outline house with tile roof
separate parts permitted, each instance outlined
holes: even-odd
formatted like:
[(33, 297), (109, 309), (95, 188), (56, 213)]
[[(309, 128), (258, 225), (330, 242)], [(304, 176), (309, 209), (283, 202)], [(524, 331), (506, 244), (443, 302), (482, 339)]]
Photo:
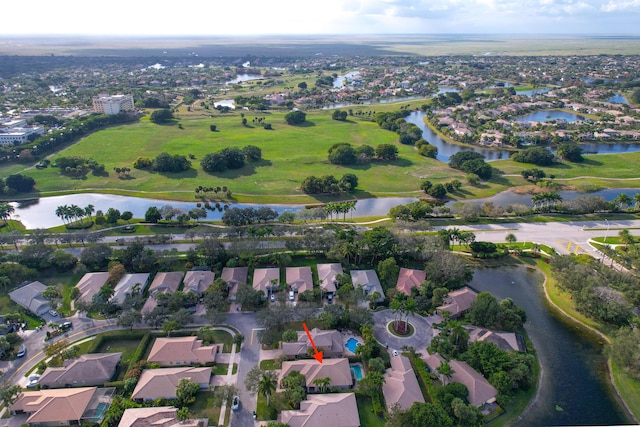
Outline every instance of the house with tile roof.
[(385, 296), (384, 291), (380, 283), (379, 279), (375, 270), (351, 270), (351, 276), (354, 287), (361, 287), (365, 296), (369, 297), (377, 292), (380, 296), (374, 301), (378, 303), (384, 301)]
[(306, 386), (308, 392), (317, 391), (318, 387), (314, 383), (315, 379), (325, 378), (329, 378), (330, 382), (329, 387), (334, 387), (348, 389), (353, 386), (353, 379), (348, 359), (344, 358), (338, 358), (334, 359), (327, 359), (320, 363), (315, 359), (305, 359), (283, 362), (279, 377), (278, 384), (286, 375), (292, 371), (299, 371), (306, 379)]
[(280, 413), (279, 421), (291, 427), (360, 427), (360, 423), (358, 410), (354, 393), (333, 393), (331, 394), (318, 394), (308, 395), (306, 400), (302, 401), (299, 410), (285, 410)]
[(33, 281), (35, 282), (27, 283), (10, 292), (9, 296), (11, 300), (28, 310), (38, 315), (43, 315), (52, 309), (50, 301), (46, 299), (41, 294), (46, 290), (47, 286), (38, 281)]
[(111, 404), (114, 388), (102, 389), (95, 387), (52, 389), (34, 391), (26, 391), (21, 393), (10, 409), (13, 414), (28, 414), (26, 422), (33, 427), (46, 427), (80, 425), (86, 421), (98, 423), (102, 421), (104, 412), (97, 411), (99, 404)]
[(166, 294), (169, 293), (175, 293), (178, 289), (182, 281), (184, 274), (183, 272), (158, 272), (149, 287), (149, 297), (141, 310), (142, 314), (151, 312), (157, 305), (156, 295), (160, 293)]
[(265, 300), (273, 291), (277, 291), (280, 283), (280, 268), (257, 268), (254, 270), (253, 281), (253, 288), (258, 291), (263, 291)]
[(336, 277), (341, 274), (343, 274), (343, 269), (341, 263), (328, 263), (326, 264), (317, 264), (318, 278), (320, 282), (320, 287), (323, 293), (327, 298), (332, 299), (337, 291), (337, 282)]
[(286, 267), (286, 282), (289, 288), (296, 294), (304, 292), (308, 290), (313, 290), (313, 280), (311, 268), (307, 266), (302, 267)]
[(523, 338), (515, 333), (511, 332), (493, 331), (488, 329), (471, 326), (465, 327), (469, 334), (469, 342), (484, 341), (492, 342), (501, 349), (507, 351), (516, 351), (520, 352), (525, 350)]
[(114, 293), (111, 299), (112, 302), (118, 305), (122, 305), (126, 298), (133, 292), (136, 285), (139, 285), (139, 291), (142, 292), (146, 287), (150, 277), (150, 273), (135, 273), (133, 274), (125, 274), (114, 288)]
[[(316, 327), (309, 331), (318, 351), (323, 351), (323, 358), (343, 357), (344, 347), (342, 336), (337, 330), (321, 330)], [(298, 338), (296, 342), (283, 342), (282, 347), (283, 353), (290, 359), (308, 356), (309, 349), (313, 349), (306, 332), (301, 331), (297, 331)]]
[(401, 268), (399, 274), (396, 286), (398, 290), (406, 295), (410, 296), (412, 288), (418, 288), (426, 279), (426, 272), (423, 270), (409, 269), (405, 268)]
[[(484, 377), (465, 362), (458, 361), (453, 359), (448, 362), (453, 372), (450, 377), (444, 379), (445, 383), (455, 382), (460, 383), (466, 386), (469, 393), (467, 399), (470, 404), (481, 407), (489, 403), (495, 403), (498, 392)], [(437, 373), (437, 369), (444, 360), (438, 353), (433, 355), (429, 355), (424, 359), (431, 371)]]
[(437, 313), (442, 316), (444, 312), (448, 312), (450, 318), (457, 318), (462, 316), (467, 313), (473, 303), (476, 299), (478, 294), (468, 287), (462, 287), (464, 288), (449, 292), (448, 296), (444, 298), (444, 304), (436, 308)]
[(385, 377), (385, 382), (382, 387), (382, 390), (387, 408), (389, 409), (396, 405), (402, 410), (407, 410), (416, 402), (424, 403), (425, 401), (414, 371), (408, 358), (401, 355), (391, 357), (391, 368), (386, 370)]
[(92, 273), (87, 273), (77, 282), (76, 287), (79, 292), (78, 300), (91, 303), (93, 296), (97, 294), (100, 290), (107, 282), (109, 276), (109, 272), (94, 272)]
[(171, 366), (202, 365), (215, 362), (216, 356), (218, 350), (217, 345), (203, 346), (203, 341), (194, 336), (189, 337), (160, 337), (156, 338), (147, 358), (148, 362), (152, 362), (157, 363), (161, 366)]
[(183, 281), (183, 292), (190, 292), (194, 293), (199, 296), (202, 296), (207, 289), (212, 285), (215, 279), (215, 273), (211, 271), (188, 271), (185, 275)]
[(197, 383), (203, 390), (208, 389), (211, 376), (211, 368), (207, 367), (196, 368), (188, 367), (181, 367), (179, 368), (169, 368), (147, 369), (143, 371), (132, 394), (132, 400), (141, 401), (155, 400), (159, 398), (170, 399), (175, 399), (177, 388), (181, 379), (186, 378), (193, 382)]
[(154, 407), (132, 408), (126, 409), (123, 414), (118, 427), (208, 427), (208, 419), (189, 419), (185, 421), (177, 421), (177, 408), (169, 406), (163, 406), (161, 407)]
[(247, 283), (248, 271), (248, 267), (224, 267), (222, 271), (221, 278), (228, 284), (229, 298), (230, 300), (235, 301), (235, 296), (237, 292), (239, 286)]
[(84, 387), (91, 386), (99, 386), (112, 379), (115, 373), (118, 364), (123, 354), (119, 352), (117, 353), (106, 353), (84, 354), (75, 359), (65, 360), (62, 367), (47, 367), (40, 378), (39, 383), (42, 388)]

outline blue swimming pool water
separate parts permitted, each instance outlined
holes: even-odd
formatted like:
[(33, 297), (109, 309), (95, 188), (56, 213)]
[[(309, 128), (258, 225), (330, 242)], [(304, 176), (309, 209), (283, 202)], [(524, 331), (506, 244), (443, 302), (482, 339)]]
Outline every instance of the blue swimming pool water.
[(354, 375), (354, 376), (358, 381), (362, 379), (363, 377), (362, 369), (361, 365), (357, 364), (353, 364), (349, 366), (351, 367), (350, 368)]
[(352, 337), (348, 339), (345, 345), (346, 348), (350, 351), (355, 354), (355, 351), (358, 345), (361, 345), (361, 343), (356, 339)]

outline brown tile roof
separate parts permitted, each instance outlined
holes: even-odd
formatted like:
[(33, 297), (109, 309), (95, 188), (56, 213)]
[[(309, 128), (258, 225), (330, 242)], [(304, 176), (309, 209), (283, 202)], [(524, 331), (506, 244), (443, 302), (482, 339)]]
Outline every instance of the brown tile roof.
[(96, 387), (88, 387), (84, 388), (76, 388), (54, 389), (35, 391), (29, 391), (21, 393), (17, 400), (11, 408), (12, 411), (21, 412), (30, 414), (27, 423), (60, 423), (68, 421), (79, 421), (89, 404), (97, 389)]
[(314, 380), (327, 377), (331, 380), (330, 387), (351, 387), (353, 383), (348, 359), (345, 358), (325, 359), (321, 365), (316, 359), (309, 359), (283, 362), (281, 371), (279, 381), (291, 371), (297, 371), (306, 377), (306, 387), (316, 387)]
[(335, 279), (338, 274), (343, 274), (343, 269), (341, 263), (330, 263), (326, 264), (317, 264), (318, 276), (320, 285), (324, 292), (336, 292), (336, 286), (334, 282)]
[(379, 302), (383, 301), (385, 296), (384, 291), (380, 283), (379, 279), (375, 270), (351, 270), (350, 273), (354, 287), (361, 286), (364, 292), (367, 296), (377, 292), (381, 295), (377, 301)]
[(403, 410), (409, 409), (415, 402), (425, 402), (424, 397), (421, 391), (414, 371), (408, 358), (404, 356), (400, 355), (391, 357), (391, 368), (386, 370), (385, 378), (386, 380), (382, 388), (383, 393), (387, 407), (390, 408), (396, 404)]
[(65, 367), (55, 368), (48, 367), (42, 375), (39, 382), (41, 386), (45, 386), (51, 388), (59, 388), (71, 386), (93, 386), (102, 385), (113, 377), (118, 363), (123, 353), (99, 353), (95, 354), (85, 354), (80, 356), (76, 359), (65, 361)]
[(147, 359), (150, 362), (156, 362), (163, 366), (167, 366), (203, 364), (215, 361), (217, 350), (217, 346), (202, 346), (203, 342), (193, 335), (193, 337), (156, 338)]
[(181, 272), (158, 272), (154, 278), (149, 288), (149, 293), (153, 294), (157, 292), (162, 292), (175, 293), (177, 290), (185, 273)]
[(176, 391), (181, 378), (187, 378), (191, 381), (202, 385), (208, 384), (211, 376), (211, 368), (207, 367), (197, 368), (183, 367), (181, 368), (171, 368), (149, 369), (143, 371), (132, 394), (132, 399), (154, 400), (158, 398), (164, 398), (171, 399), (176, 397)]
[(313, 281), (311, 268), (307, 266), (303, 267), (286, 267), (286, 283), (294, 290), (300, 293), (313, 289)]
[(411, 295), (411, 289), (420, 286), (426, 279), (426, 275), (425, 271), (413, 269), (401, 268), (400, 271), (396, 286), (399, 291), (407, 295)]
[(125, 274), (120, 280), (116, 286), (114, 290), (114, 294), (111, 300), (117, 304), (121, 304), (124, 302), (127, 293), (131, 293), (133, 288), (137, 284), (141, 285), (140, 291), (143, 291), (149, 279), (150, 273), (135, 273), (133, 274)]
[(240, 284), (246, 284), (247, 282), (248, 271), (248, 267), (236, 267), (232, 268), (228, 267), (223, 267), (221, 278), (229, 284), (237, 285)]
[(501, 349), (507, 351), (523, 351), (518, 341), (516, 334), (511, 332), (502, 332), (494, 331), (482, 328), (471, 327), (466, 329), (469, 331), (469, 342), (486, 341), (494, 343)]
[(286, 410), (281, 412), (280, 421), (292, 427), (360, 427), (360, 423), (358, 410), (354, 393), (333, 393), (331, 394), (317, 394), (309, 395), (306, 400), (301, 402), (299, 410)]
[(468, 287), (465, 287), (451, 292), (444, 299), (445, 304), (436, 308), (439, 312), (448, 311), (451, 317), (456, 317), (468, 311), (472, 304), (476, 299), (477, 293)]
[(176, 420), (177, 408), (168, 406), (162, 407), (154, 407), (134, 408), (126, 409), (123, 414), (118, 427), (197, 427), (204, 420), (200, 419), (190, 419), (183, 422)]
[(276, 281), (275, 286), (278, 287), (280, 280), (280, 268), (257, 268), (254, 270), (253, 283), (253, 288), (256, 290), (263, 291), (266, 296), (268, 293), (268, 287), (273, 286), (270, 281), (274, 280)]
[(184, 292), (190, 291), (200, 295), (205, 292), (215, 279), (215, 273), (210, 271), (188, 271), (185, 276), (183, 281), (184, 283)]
[(98, 293), (100, 290), (106, 283), (109, 277), (109, 272), (95, 272), (85, 274), (76, 285), (76, 287), (80, 293), (78, 299), (87, 302), (91, 302), (94, 295)]
[[(336, 330), (321, 330), (317, 328), (313, 328), (310, 332), (312, 338), (318, 350), (327, 353), (323, 356), (329, 357), (333, 354), (338, 354), (342, 355), (344, 349), (343, 344), (342, 335)], [(308, 338), (305, 332), (300, 331), (298, 334), (298, 340), (292, 343), (286, 342), (282, 342), (282, 348), (285, 355), (289, 357), (300, 356), (306, 355), (309, 348), (312, 348)]]

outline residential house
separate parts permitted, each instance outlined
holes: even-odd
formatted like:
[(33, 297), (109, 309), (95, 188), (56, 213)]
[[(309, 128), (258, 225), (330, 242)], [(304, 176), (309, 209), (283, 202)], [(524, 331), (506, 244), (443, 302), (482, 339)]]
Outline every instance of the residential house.
[[(340, 357), (343, 355), (344, 348), (342, 336), (337, 330), (322, 330), (314, 328), (309, 332), (318, 351), (323, 351), (323, 358)], [(297, 342), (283, 342), (282, 347), (283, 353), (290, 359), (307, 356), (310, 349), (313, 348), (306, 333), (299, 330)]]
[(490, 330), (471, 326), (466, 328), (469, 333), (469, 342), (486, 341), (494, 343), (501, 349), (507, 351), (524, 351), (524, 341), (522, 337), (512, 332), (502, 332)]
[(281, 369), (278, 384), (290, 371), (299, 371), (306, 379), (306, 385), (307, 391), (316, 391), (320, 388), (313, 381), (323, 378), (329, 378), (330, 382), (329, 387), (334, 387), (346, 389), (353, 387), (353, 380), (348, 359), (344, 358), (331, 359), (323, 360), (323, 364), (314, 359), (304, 359), (292, 361), (286, 361), (282, 363), (282, 369)]
[(280, 415), (279, 421), (291, 427), (360, 427), (360, 423), (358, 410), (354, 393), (333, 393), (331, 394), (320, 394), (308, 395), (306, 400), (300, 402), (300, 410), (283, 410)]
[(265, 299), (274, 291), (278, 289), (280, 282), (280, 268), (257, 268), (254, 270), (253, 281), (253, 288), (258, 291), (262, 291), (265, 295)]
[(82, 355), (75, 359), (65, 360), (62, 367), (47, 367), (43, 373), (39, 381), (40, 386), (44, 388), (53, 388), (76, 387), (99, 386), (112, 379), (122, 355), (119, 351), (118, 353), (106, 353), (86, 354)]
[(329, 263), (327, 264), (317, 264), (318, 278), (320, 282), (320, 287), (324, 295), (330, 300), (332, 300), (337, 290), (337, 283), (336, 276), (343, 274), (343, 269), (341, 263)]
[(236, 297), (235, 296), (239, 286), (247, 283), (248, 271), (248, 267), (223, 267), (221, 278), (226, 282), (228, 287), (229, 295), (230, 300), (235, 301)]
[(353, 285), (357, 288), (359, 286), (363, 289), (364, 295), (368, 297), (375, 294), (377, 291), (379, 297), (374, 300), (374, 302), (384, 302), (385, 294), (375, 270), (351, 270), (350, 274), (351, 276)]
[[(496, 401), (497, 391), (484, 377), (465, 362), (450, 359), (449, 364), (453, 372), (449, 378), (445, 378), (445, 383), (457, 382), (466, 386), (469, 393), (467, 399), (470, 404), (481, 407), (488, 403), (492, 403)], [(437, 373), (437, 369), (444, 360), (438, 353), (433, 355), (429, 355), (424, 359), (432, 372)]]
[(410, 269), (405, 268), (401, 268), (399, 274), (397, 282), (396, 287), (398, 291), (410, 296), (413, 288), (419, 287), (426, 279), (426, 272), (422, 270)]
[(158, 304), (156, 296), (161, 293), (165, 294), (174, 293), (178, 290), (184, 274), (183, 272), (158, 272), (149, 287), (149, 297), (145, 303), (141, 311), (143, 314), (151, 312)]
[(26, 422), (33, 427), (79, 426), (84, 422), (101, 423), (105, 411), (101, 410), (104, 404), (110, 405), (116, 388), (83, 387), (85, 388), (69, 388), (22, 392), (11, 408), (13, 414), (28, 414)]
[(449, 292), (448, 296), (444, 298), (444, 304), (436, 308), (438, 314), (443, 315), (444, 312), (448, 312), (450, 318), (457, 318), (462, 316), (467, 313), (469, 309), (477, 297), (477, 293), (468, 287), (462, 287), (464, 288)]
[(112, 302), (118, 305), (122, 305), (127, 297), (127, 295), (131, 295), (137, 284), (140, 292), (142, 292), (146, 287), (150, 277), (150, 273), (136, 273), (134, 274), (125, 274), (114, 288), (114, 293), (111, 299)]
[(414, 371), (408, 358), (401, 355), (391, 357), (391, 368), (386, 370), (385, 379), (382, 390), (388, 410), (395, 405), (398, 405), (401, 410), (407, 410), (416, 402), (422, 403), (425, 401)]
[(203, 346), (203, 341), (194, 336), (190, 337), (160, 338), (156, 338), (147, 358), (149, 362), (157, 363), (161, 366), (176, 366), (193, 365), (198, 364), (202, 365), (215, 362), (217, 350), (217, 345)]
[(191, 292), (201, 297), (208, 288), (208, 287), (212, 285), (215, 279), (215, 273), (211, 271), (189, 271), (184, 275), (183, 285), (184, 283), (183, 290), (185, 292)]
[(208, 419), (189, 419), (185, 421), (178, 421), (176, 417), (178, 409), (170, 406), (163, 406), (161, 407), (154, 407), (132, 408), (126, 409), (123, 414), (118, 427), (207, 427), (208, 423)]
[(207, 367), (194, 368), (190, 367), (147, 369), (143, 371), (133, 392), (131, 398), (136, 401), (145, 400), (143, 401), (155, 400), (159, 398), (170, 399), (175, 399), (177, 388), (181, 379), (186, 378), (193, 382), (198, 383), (201, 389), (208, 389), (211, 376), (211, 368)]
[(313, 280), (311, 268), (307, 266), (303, 267), (286, 267), (286, 282), (290, 289), (296, 294), (304, 292), (308, 290), (313, 290)]
[(107, 282), (109, 276), (109, 272), (94, 272), (92, 273), (86, 273), (79, 281), (76, 286), (79, 292), (78, 300), (83, 301), (87, 303), (91, 303), (93, 296), (97, 294), (100, 290)]
[(41, 294), (46, 290), (47, 286), (37, 280), (23, 285), (9, 293), (10, 299), (28, 310), (38, 315), (43, 315), (52, 309), (50, 301), (46, 299)]

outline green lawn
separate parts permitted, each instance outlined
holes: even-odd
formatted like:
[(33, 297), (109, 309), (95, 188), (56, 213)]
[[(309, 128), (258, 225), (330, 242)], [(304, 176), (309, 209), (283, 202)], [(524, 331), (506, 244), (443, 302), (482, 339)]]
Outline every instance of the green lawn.
[(273, 359), (266, 359), (260, 361), (260, 369), (265, 370), (274, 370), (279, 369), (276, 364), (276, 361)]
[(384, 427), (384, 420), (379, 417), (373, 413), (373, 408), (372, 403), (370, 398), (368, 397), (356, 394), (356, 399), (357, 405), (360, 421), (362, 427)]
[(610, 366), (612, 372), (612, 376), (616, 387), (624, 399), (626, 403), (637, 419), (640, 419), (640, 381), (632, 378), (623, 371), (618, 365), (611, 361)]
[(231, 352), (233, 337), (228, 332), (220, 330), (215, 330), (211, 332), (214, 339), (215, 343), (219, 344), (223, 344), (223, 353), (229, 353)]
[[(109, 177), (97, 177), (89, 174), (86, 179), (74, 179), (60, 175), (58, 168), (34, 169), (24, 172), (36, 179), (38, 191), (48, 195), (58, 191), (93, 191), (137, 194), (153, 197), (194, 200), (194, 188), (199, 185), (216, 186), (228, 186), (238, 200), (250, 198), (283, 202), (309, 202), (314, 199), (302, 194), (298, 187), (306, 176), (332, 174), (339, 177), (346, 173), (355, 173), (360, 179), (358, 198), (369, 194), (390, 195), (404, 193), (419, 194), (419, 180), (425, 177), (435, 180), (464, 179), (464, 174), (449, 168), (445, 163), (419, 156), (414, 147), (399, 145), (397, 134), (381, 129), (374, 123), (353, 117), (345, 122), (331, 120), (331, 111), (319, 111), (307, 114), (307, 124), (300, 126), (289, 126), (283, 120), (284, 113), (247, 113), (249, 126), (243, 127), (239, 115), (204, 118), (183, 117), (179, 119), (184, 129), (179, 129), (176, 123), (168, 125), (156, 125), (145, 119), (133, 124), (115, 126), (96, 132), (64, 150), (56, 156), (74, 156), (90, 157), (105, 165)], [(329, 164), (327, 160), (328, 150), (334, 143), (349, 142), (355, 145), (391, 143), (398, 147), (400, 156), (397, 161), (344, 167)], [(263, 160), (239, 170), (225, 172), (215, 176), (205, 173), (200, 167), (199, 162), (205, 154), (227, 147), (242, 147), (251, 144), (262, 148)], [(164, 174), (133, 169), (132, 164), (138, 156), (154, 157), (164, 151), (174, 154), (195, 155), (190, 172)], [(251, 124), (253, 117), (264, 117), (275, 127), (271, 132)], [(132, 168), (132, 179), (118, 179), (112, 168), (123, 166)], [(209, 131), (210, 124), (218, 125), (218, 132)], [(289, 195), (284, 200), (281, 195)]]
[(220, 416), (220, 408), (215, 405), (214, 393), (208, 391), (199, 391), (196, 397), (196, 401), (189, 408), (191, 417), (196, 418), (209, 418), (209, 425), (218, 425), (218, 421)]
[[(229, 364), (219, 363), (212, 367), (212, 373), (215, 375), (227, 375)], [(237, 372), (237, 364), (235, 363), (234, 362), (232, 370), (232, 374), (238, 373)]]

